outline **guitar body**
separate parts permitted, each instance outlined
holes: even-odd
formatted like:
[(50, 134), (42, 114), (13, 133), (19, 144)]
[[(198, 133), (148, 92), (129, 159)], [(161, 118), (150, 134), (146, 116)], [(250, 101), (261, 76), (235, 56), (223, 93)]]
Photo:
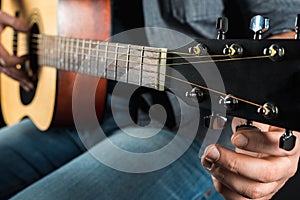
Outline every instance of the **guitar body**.
[[(26, 117), (29, 117), (40, 130), (46, 130), (52, 125), (60, 125), (67, 126), (73, 124), (72, 102), (72, 98), (77, 98), (73, 94), (75, 80), (79, 78), (81, 84), (86, 85), (83, 87), (89, 87), (89, 85), (98, 84), (95, 96), (95, 102), (97, 102), (95, 109), (98, 117), (101, 117), (104, 108), (107, 80), (65, 71), (59, 71), (54, 68), (45, 66), (39, 66), (36, 72), (38, 78), (35, 91), (28, 93), (21, 89), (18, 83), (5, 75), (1, 74), (1, 106), (4, 120), (8, 125), (16, 123)], [(17, 15), (29, 23), (32, 27), (38, 27), (38, 32), (44, 34), (57, 35), (87, 39), (100, 40), (105, 40), (109, 38), (110, 34), (110, 4), (109, 0), (101, 0), (97, 1), (91, 0), (54, 0), (48, 1), (26, 0), (2, 0), (2, 10), (12, 15)], [(12, 53), (14, 52), (13, 45), (13, 30), (7, 28), (2, 35), (1, 41), (7, 50)], [(26, 53), (20, 45), (17, 50), (17, 55), (22, 55)]]

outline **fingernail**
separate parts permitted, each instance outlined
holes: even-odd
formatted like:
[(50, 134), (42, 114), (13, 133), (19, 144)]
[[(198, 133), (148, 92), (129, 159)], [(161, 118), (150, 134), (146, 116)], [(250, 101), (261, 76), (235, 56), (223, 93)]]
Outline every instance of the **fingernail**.
[(35, 89), (34, 88), (34, 84), (30, 82), (28, 85), (28, 86), (30, 89), (31, 90)]
[(30, 90), (27, 86), (22, 86), (23, 89), (27, 92), (31, 91)]
[(207, 170), (211, 170), (212, 166), (213, 163), (208, 161), (209, 160), (204, 159), (203, 162), (203, 167), (207, 169)]
[(238, 135), (232, 139), (232, 141), (233, 145), (239, 148), (241, 148), (245, 147), (248, 143), (248, 138), (241, 134)]
[(212, 162), (212, 163), (216, 161), (220, 158), (220, 154), (218, 150), (215, 146), (211, 146), (207, 148), (204, 153), (205, 159), (210, 162)]

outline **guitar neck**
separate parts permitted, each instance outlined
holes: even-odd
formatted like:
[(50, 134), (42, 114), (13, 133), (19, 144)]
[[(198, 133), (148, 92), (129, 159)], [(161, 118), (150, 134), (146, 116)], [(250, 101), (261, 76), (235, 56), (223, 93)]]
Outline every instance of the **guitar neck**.
[(51, 36), (40, 34), (35, 34), (33, 37), (33, 41), (35, 48), (32, 48), (33, 53), (38, 55), (38, 64), (41, 66), (50, 66), (55, 67), (60, 70), (70, 71), (74, 72), (113, 80), (151, 88), (158, 90), (164, 90), (166, 65), (167, 49), (124, 44), (91, 40), (79, 39), (63, 37)]

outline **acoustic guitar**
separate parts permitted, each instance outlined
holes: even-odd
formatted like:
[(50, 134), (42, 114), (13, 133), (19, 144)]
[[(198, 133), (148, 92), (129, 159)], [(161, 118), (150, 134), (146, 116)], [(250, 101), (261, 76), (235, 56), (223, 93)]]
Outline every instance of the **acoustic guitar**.
[[(48, 67), (49, 63), (44, 61), (39, 63), (33, 55), (30, 62), (30, 72), (37, 74), (38, 79), (35, 91), (28, 93), (21, 89), (17, 82), (2, 74), (1, 75), (2, 92), (1, 99), (1, 105), (4, 119), (7, 125), (13, 124), (26, 117), (30, 117), (37, 127), (42, 130), (46, 130), (51, 124), (60, 125), (71, 125), (73, 120), (72, 113), (72, 93), (75, 79), (78, 74), (66, 71), (59, 71), (53, 67)], [(18, 0), (14, 1), (6, 0), (2, 0), (2, 10), (12, 15), (23, 19), (32, 26), (31, 34), (39, 34), (56, 35), (97, 40), (106, 40), (110, 35), (110, 4), (109, 0), (94, 1), (92, 0), (83, 0), (79, 1), (73, 0), (40, 1), (32, 0)], [(6, 29), (2, 35), (2, 43), (10, 52), (19, 55), (30, 53), (28, 48), (24, 48), (26, 38), (10, 29)], [(99, 117), (103, 111), (106, 91), (106, 80), (93, 77), (83, 78), (80, 79), (87, 85), (99, 82), (96, 97), (97, 104), (95, 108)], [(97, 18), (97, 23), (94, 22)], [(65, 40), (60, 42), (66, 42)]]
[[(32, 27), (31, 34), (27, 35), (25, 40), (29, 41), (27, 50), (33, 55), (30, 64), (30, 70), (38, 74), (37, 88), (30, 99), (22, 98), (23, 91), (16, 82), (2, 75), (1, 80), (1, 104), (5, 121), (9, 124), (15, 123), (26, 116), (30, 117), (41, 131), (47, 129), (53, 122), (65, 124), (64, 121), (72, 122), (72, 112), (71, 106), (74, 77), (81, 74), (86, 76), (86, 84), (95, 83), (95, 77), (101, 78), (98, 86), (99, 96), (97, 102), (99, 116), (101, 116), (106, 89), (106, 79), (119, 81), (160, 91), (169, 90), (192, 106), (208, 108), (212, 110), (212, 115), (207, 118), (210, 124), (212, 119), (222, 119), (222, 115), (236, 116), (285, 128), (288, 134), (293, 130), (300, 131), (300, 125), (298, 118), (300, 111), (300, 95), (298, 86), (300, 78), (299, 54), (300, 50), (299, 40), (268, 40), (236, 39), (205, 39), (197, 40), (177, 49), (151, 47), (105, 41), (109, 35), (110, 11), (109, 2), (105, 0), (93, 1), (76, 1), (64, 0), (47, 2), (24, 0), (18, 0), (14, 1), (4, 0), (1, 5), (4, 11), (28, 20)], [(23, 39), (11, 30), (7, 30), (2, 37), (5, 47), (19, 54), (23, 54), (20, 43)], [(220, 88), (214, 83), (218, 81), (215, 77), (221, 78)], [(259, 38), (259, 30), (255, 36)], [(76, 26), (71, 21), (76, 21)]]

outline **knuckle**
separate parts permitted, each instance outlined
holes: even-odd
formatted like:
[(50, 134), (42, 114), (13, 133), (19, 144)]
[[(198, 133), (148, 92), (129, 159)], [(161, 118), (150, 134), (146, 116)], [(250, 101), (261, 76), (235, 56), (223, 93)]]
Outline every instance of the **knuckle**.
[(233, 172), (237, 172), (238, 170), (238, 168), (239, 164), (238, 159), (234, 159), (232, 160), (229, 162), (228, 162), (227, 166), (229, 170)]

